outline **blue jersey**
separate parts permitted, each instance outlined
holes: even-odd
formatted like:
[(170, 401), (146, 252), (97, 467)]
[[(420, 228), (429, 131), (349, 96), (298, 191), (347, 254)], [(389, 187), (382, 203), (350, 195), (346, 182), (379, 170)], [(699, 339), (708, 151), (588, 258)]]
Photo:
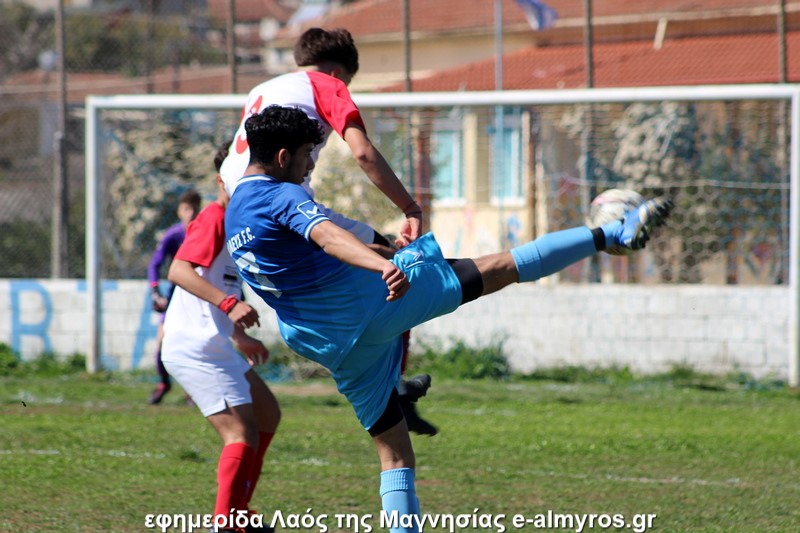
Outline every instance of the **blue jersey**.
[(329, 220), (301, 185), (277, 181), (267, 175), (249, 175), (240, 180), (227, 208), (225, 222), (227, 246), (243, 278), (266, 303), (276, 311), (282, 336), (294, 351), (333, 370), (350, 350), (373, 316), (385, 301), (387, 290), (380, 274), (348, 265), (327, 254), (310, 239), (310, 231), (320, 222)]

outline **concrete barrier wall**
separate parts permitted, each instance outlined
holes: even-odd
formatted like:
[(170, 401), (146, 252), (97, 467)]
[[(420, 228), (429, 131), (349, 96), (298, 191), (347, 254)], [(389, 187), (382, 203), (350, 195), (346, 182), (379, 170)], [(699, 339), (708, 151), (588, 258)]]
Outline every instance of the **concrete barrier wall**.
[(573, 365), (591, 367), (628, 366), (637, 373), (653, 373), (669, 370), (674, 364), (686, 364), (697, 370), (719, 374), (739, 370), (757, 377), (788, 378), (789, 345), (788, 336), (789, 290), (783, 287), (581, 285), (529, 286), (512, 287), (466, 305), (455, 312), (415, 328), (417, 337), (462, 339), (469, 345), (479, 345), (501, 339), (514, 368), (526, 372), (538, 367)]
[[(664, 371), (676, 364), (685, 364), (700, 371), (720, 374), (738, 370), (760, 378), (787, 379), (789, 352), (788, 338), (789, 288), (781, 286), (748, 287), (720, 286), (554, 285), (536, 284), (512, 287), (463, 307), (455, 312), (414, 329), (413, 342), (448, 344), (459, 339), (474, 347), (502, 342), (514, 368), (521, 371), (563, 365), (598, 366), (627, 365), (635, 372), (644, 374)], [(86, 352), (88, 324), (86, 308), (86, 287), (83, 280), (0, 280), (0, 340), (28, 359), (46, 350), (61, 355)], [(152, 367), (159, 316), (151, 311), (149, 289), (145, 281), (107, 281), (102, 286), (104, 339), (101, 364), (109, 370)], [(279, 342), (274, 314), (259, 300), (262, 325), (254, 334), (268, 343)]]

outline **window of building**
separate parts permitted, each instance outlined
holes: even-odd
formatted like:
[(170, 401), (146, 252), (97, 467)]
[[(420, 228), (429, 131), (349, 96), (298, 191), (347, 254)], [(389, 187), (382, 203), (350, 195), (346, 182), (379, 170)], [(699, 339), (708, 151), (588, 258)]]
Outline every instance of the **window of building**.
[(431, 135), (431, 168), (433, 193), (435, 201), (456, 201), (464, 198), (464, 188), (461, 158), (462, 151), (460, 130), (444, 129), (435, 128)]
[(492, 179), (492, 198), (493, 202), (504, 201), (524, 201), (523, 173), (523, 149), (521, 121), (521, 110), (517, 108), (504, 108), (502, 118), (502, 127), (498, 146), (496, 132), (497, 128), (494, 122), (490, 127), (490, 135), (491, 149), (493, 156)]

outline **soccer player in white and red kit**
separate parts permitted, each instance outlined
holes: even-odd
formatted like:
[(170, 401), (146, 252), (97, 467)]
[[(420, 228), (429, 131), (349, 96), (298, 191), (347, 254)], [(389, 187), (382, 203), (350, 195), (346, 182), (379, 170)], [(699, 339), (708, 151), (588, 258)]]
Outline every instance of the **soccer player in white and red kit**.
[[(347, 87), (359, 68), (357, 48), (349, 31), (341, 28), (330, 30), (310, 28), (300, 36), (294, 48), (294, 55), (299, 71), (279, 76), (258, 85), (251, 90), (242, 113), (240, 125), (220, 171), (228, 193), (233, 194), (249, 163), (250, 153), (245, 130), (245, 120), (270, 105), (299, 108), (322, 126), (323, 142), (314, 148), (312, 159), (316, 163), (320, 151), (333, 131), (344, 139), (360, 167), (367, 176), (407, 217), (395, 245), (402, 247), (417, 239), (422, 233), (422, 209), (407, 191), (382, 155), (369, 139), (363, 119)], [(421, 434), (436, 435), (437, 429), (417, 414), (415, 403), (418, 397), (424, 395), (430, 385), (430, 376), (422, 375), (399, 383), (401, 405), (411, 430)], [(395, 248), (385, 237), (363, 222), (353, 220), (318, 203), (319, 210), (331, 221), (386, 257), (391, 257)], [(308, 174), (302, 185), (313, 199), (314, 195)], [(408, 347), (408, 333), (404, 346)]]
[[(347, 87), (358, 69), (358, 53), (350, 33), (344, 29), (325, 30), (320, 28), (310, 28), (298, 39), (294, 52), (299, 71), (279, 76), (258, 85), (251, 90), (241, 117), (241, 122), (220, 172), (228, 193), (232, 194), (249, 163), (250, 155), (244, 125), (247, 118), (270, 105), (299, 108), (322, 125), (324, 137), (323, 143), (316, 147), (312, 157), (315, 162), (329, 135), (335, 131), (345, 140), (358, 164), (367, 176), (405, 215), (407, 220), (398, 240), (404, 245), (420, 236), (422, 223), (422, 209), (407, 191), (378, 149), (369, 140), (362, 117)], [(384, 239), (365, 223), (350, 219), (318, 204), (329, 219), (368, 245)], [(310, 177), (306, 176), (304, 187), (313, 198), (313, 190), (309, 183)]]
[[(236, 530), (233, 525), (221, 522), (226, 518), (248, 510), (250, 500), (261, 472), (264, 456), (281, 418), (277, 400), (264, 382), (250, 366), (266, 362), (268, 351), (261, 342), (245, 333), (244, 329), (258, 323), (258, 314), (251, 306), (242, 301), (241, 280), (225, 244), (224, 216), (229, 197), (218, 174), (218, 198), (201, 211), (195, 220), (188, 226), (185, 239), (175, 255), (168, 277), (176, 286), (165, 316), (162, 360), (169, 373), (177, 380), (221, 437), (223, 446), (218, 462), (217, 480), (218, 484), (214, 515), (220, 531)], [(218, 169), (227, 151), (227, 142), (214, 159)]]

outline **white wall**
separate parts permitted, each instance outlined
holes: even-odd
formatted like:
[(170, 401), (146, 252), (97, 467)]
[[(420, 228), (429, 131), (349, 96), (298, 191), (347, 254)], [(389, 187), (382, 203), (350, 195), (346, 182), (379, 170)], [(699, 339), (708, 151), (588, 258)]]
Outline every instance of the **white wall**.
[(627, 365), (635, 372), (644, 374), (669, 370), (673, 364), (686, 364), (697, 370), (720, 374), (733, 370), (740, 370), (758, 377), (788, 378), (788, 326), (789, 292), (787, 287), (676, 286), (604, 285), (533, 285), (509, 287), (499, 293), (468, 304), (451, 314), (434, 320), (415, 329), (416, 337), (461, 338), (470, 345), (484, 345), (494, 339), (504, 340), (504, 347), (514, 368), (527, 372), (535, 368), (568, 365), (596, 366)]
[[(758, 377), (788, 378), (788, 332), (789, 288), (776, 286), (751, 287), (731, 286), (555, 285), (534, 284), (510, 287), (414, 329), (414, 342), (447, 342), (460, 339), (473, 346), (483, 346), (501, 340), (514, 368), (522, 371), (562, 365), (602, 366), (627, 365), (635, 372), (644, 374), (665, 371), (678, 362), (702, 371), (722, 374), (736, 369)], [(88, 334), (84, 280), (0, 280), (0, 341), (10, 345), (28, 359), (48, 350), (65, 356), (75, 352), (86, 353)], [(103, 366), (110, 369), (151, 368), (159, 315), (150, 311), (149, 287), (145, 281), (110, 281), (103, 284), (104, 328)], [(255, 334), (270, 343), (279, 341), (273, 313), (258, 301), (263, 326)]]

